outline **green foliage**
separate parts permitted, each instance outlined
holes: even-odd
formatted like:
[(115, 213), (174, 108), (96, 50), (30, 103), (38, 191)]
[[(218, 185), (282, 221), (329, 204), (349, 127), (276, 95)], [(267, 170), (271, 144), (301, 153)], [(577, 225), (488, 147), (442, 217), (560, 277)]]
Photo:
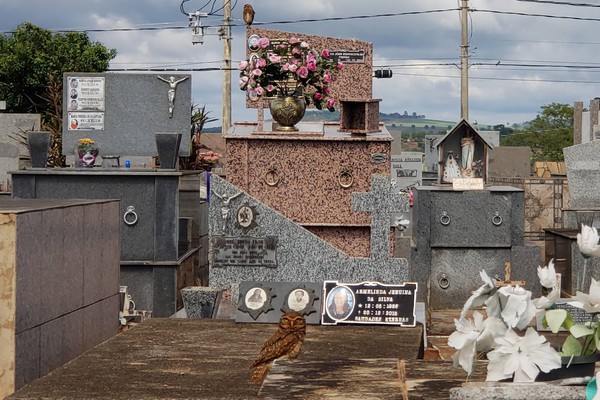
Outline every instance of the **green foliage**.
[(202, 147), (200, 140), (203, 129), (205, 124), (216, 121), (216, 118), (209, 117), (210, 111), (206, 111), (205, 106), (200, 106), (192, 104), (191, 109), (190, 149), (190, 156), (186, 157), (179, 157), (179, 164), (181, 170), (189, 170), (202, 169), (198, 162), (198, 156)]
[(563, 148), (573, 144), (573, 107), (567, 104), (553, 103), (541, 107), (542, 111), (525, 129), (516, 131), (501, 141), (501, 146), (527, 146), (532, 149), (532, 161), (564, 161)]
[(108, 68), (110, 60), (116, 56), (116, 49), (108, 49), (100, 43), (90, 41), (87, 34), (71, 32), (63, 34), (51, 32), (29, 23), (20, 24), (12, 35), (0, 35), (0, 99), (6, 100), (7, 112), (24, 113), (39, 113), (42, 117), (42, 129), (52, 132), (52, 146), (49, 163), (50, 166), (58, 166), (64, 162), (64, 157), (60, 154), (62, 123), (62, 78), (64, 72), (102, 72)]

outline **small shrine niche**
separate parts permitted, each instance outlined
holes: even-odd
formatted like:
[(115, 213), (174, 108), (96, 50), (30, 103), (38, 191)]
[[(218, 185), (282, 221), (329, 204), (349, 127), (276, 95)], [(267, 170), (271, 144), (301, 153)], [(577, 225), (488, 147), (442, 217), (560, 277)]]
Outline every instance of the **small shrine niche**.
[(467, 121), (463, 119), (445, 136), (440, 140), (437, 146), (440, 166), (438, 170), (438, 182), (444, 184), (452, 184), (453, 180), (457, 178), (478, 178), (483, 180), (484, 184), (487, 183), (489, 149), (493, 149), (493, 146), (486, 141)]

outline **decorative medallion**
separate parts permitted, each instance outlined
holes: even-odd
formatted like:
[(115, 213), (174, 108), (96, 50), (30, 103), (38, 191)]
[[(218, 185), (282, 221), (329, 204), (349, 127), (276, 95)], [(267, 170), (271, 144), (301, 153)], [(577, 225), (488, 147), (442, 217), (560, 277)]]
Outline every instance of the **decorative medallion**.
[(272, 294), (272, 288), (262, 286), (259, 284), (240, 294), (238, 310), (247, 313), (255, 320), (259, 317), (261, 313), (265, 313), (265, 314), (274, 309), (271, 303), (273, 298), (277, 296)]
[(246, 233), (248, 231), (252, 229), (257, 226), (256, 217), (258, 214), (255, 207), (250, 206), (247, 202), (240, 206), (237, 210), (236, 217), (236, 225)]

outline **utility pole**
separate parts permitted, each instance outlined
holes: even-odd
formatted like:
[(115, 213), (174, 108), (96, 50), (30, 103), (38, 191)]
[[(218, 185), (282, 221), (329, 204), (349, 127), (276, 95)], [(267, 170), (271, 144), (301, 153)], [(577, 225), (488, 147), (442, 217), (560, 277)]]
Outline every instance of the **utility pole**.
[(224, 0), (224, 8), (222, 37), (224, 45), (224, 51), (223, 55), (224, 59), (223, 70), (222, 107), (222, 133), (226, 134), (231, 125), (231, 38), (231, 0)]
[(468, 90), (468, 56), (469, 58), (468, 50), (469, 46), (468, 41), (468, 0), (461, 0), (461, 77), (461, 119), (468, 121), (469, 117)]

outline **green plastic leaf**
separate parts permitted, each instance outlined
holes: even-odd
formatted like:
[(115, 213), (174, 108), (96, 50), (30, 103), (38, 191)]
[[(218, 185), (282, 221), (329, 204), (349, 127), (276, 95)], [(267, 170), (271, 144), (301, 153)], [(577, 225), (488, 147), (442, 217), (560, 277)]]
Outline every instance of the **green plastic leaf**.
[(585, 325), (578, 324), (572, 326), (569, 331), (576, 338), (578, 338), (589, 335), (593, 335), (595, 332), (595, 330)]
[(567, 320), (568, 314), (567, 310), (562, 309), (555, 309), (546, 311), (544, 318), (545, 321), (553, 333), (557, 333), (563, 324)]
[(566, 339), (563, 345), (562, 350), (562, 355), (569, 356), (576, 356), (581, 355), (582, 349), (580, 342), (571, 335), (569, 335)]

